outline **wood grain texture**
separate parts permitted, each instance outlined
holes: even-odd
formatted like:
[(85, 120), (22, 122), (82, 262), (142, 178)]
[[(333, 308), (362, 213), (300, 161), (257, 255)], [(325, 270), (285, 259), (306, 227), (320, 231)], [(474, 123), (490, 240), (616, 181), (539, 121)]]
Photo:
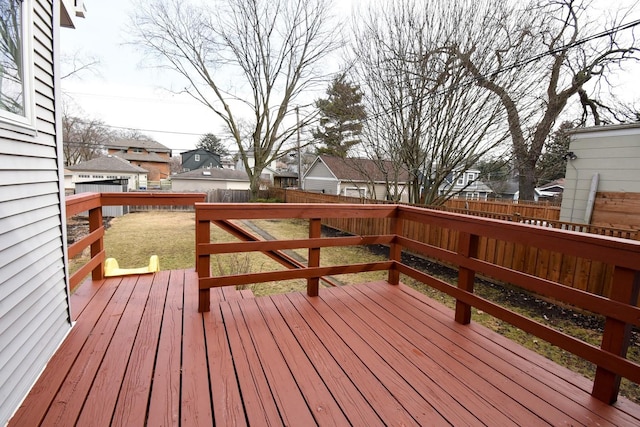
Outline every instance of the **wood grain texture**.
[(308, 297), (302, 292), (256, 298), (231, 288), (211, 289), (211, 312), (198, 314), (198, 273), (182, 270), (85, 283), (78, 294), (77, 324), (9, 425), (105, 425), (124, 426), (157, 425), (405, 425), (639, 425), (640, 407), (624, 399), (610, 406), (590, 396), (590, 381), (476, 324), (462, 325), (454, 321), (453, 311), (402, 284), (392, 286), (385, 282), (321, 289), (318, 297)]

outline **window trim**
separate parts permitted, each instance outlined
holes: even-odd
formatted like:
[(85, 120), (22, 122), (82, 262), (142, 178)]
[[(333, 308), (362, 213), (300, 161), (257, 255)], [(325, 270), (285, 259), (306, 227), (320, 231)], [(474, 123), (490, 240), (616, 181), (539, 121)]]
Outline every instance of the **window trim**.
[(20, 115), (0, 109), (0, 122), (3, 126), (16, 127), (15, 130), (22, 131), (27, 130), (29, 134), (36, 135), (35, 100), (34, 65), (33, 40), (33, 9), (31, 0), (20, 0), (22, 11), (22, 52), (23, 80), (22, 84), (23, 88), (24, 115)]

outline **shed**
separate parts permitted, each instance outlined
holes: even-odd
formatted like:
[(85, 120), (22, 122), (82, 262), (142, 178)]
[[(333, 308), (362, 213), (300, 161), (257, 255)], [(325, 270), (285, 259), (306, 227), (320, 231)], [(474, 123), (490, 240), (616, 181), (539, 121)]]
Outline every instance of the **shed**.
[(180, 192), (187, 192), (191, 191), (204, 192), (220, 189), (241, 190), (248, 190), (250, 187), (250, 181), (246, 172), (237, 170), (213, 168), (215, 169), (199, 169), (174, 175), (171, 178), (173, 191)]
[[(128, 179), (116, 179), (112, 180), (107, 180), (88, 182), (76, 183), (76, 194), (80, 193), (89, 192), (101, 193), (104, 192), (127, 192), (128, 186)], [(128, 212), (128, 206), (106, 206), (102, 207), (102, 217), (115, 217), (122, 216)]]
[(640, 123), (603, 126), (577, 129), (569, 132), (570, 142), (562, 203), (560, 217), (561, 221), (591, 224), (608, 227), (640, 229)]

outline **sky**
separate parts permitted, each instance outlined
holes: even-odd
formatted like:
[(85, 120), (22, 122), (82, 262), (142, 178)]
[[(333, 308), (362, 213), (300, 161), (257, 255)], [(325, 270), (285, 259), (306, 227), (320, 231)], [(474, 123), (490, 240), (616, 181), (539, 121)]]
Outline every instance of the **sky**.
[[(81, 56), (97, 58), (100, 62), (93, 69), (63, 80), (62, 88), (65, 99), (74, 115), (103, 121), (108, 125), (117, 128), (132, 128), (137, 129), (173, 150), (175, 154), (192, 149), (203, 134), (211, 132), (220, 136), (223, 132), (222, 124), (209, 109), (186, 94), (171, 93), (167, 88), (179, 89), (183, 84), (177, 74), (169, 70), (150, 67), (139, 48), (127, 43), (126, 25), (135, 2), (131, 0), (84, 0), (87, 11), (85, 19), (77, 19), (76, 29), (61, 29), (61, 49), (63, 55), (70, 56), (77, 53)], [(640, 67), (631, 67), (618, 78), (618, 90), (630, 95), (634, 99), (640, 99), (640, 84), (637, 78)], [(345, 15), (362, 3), (367, 4), (370, 0), (335, 0), (338, 14)], [(339, 59), (336, 55), (327, 66), (337, 70)], [(618, 3), (611, 0), (600, 0), (605, 4)], [(636, 12), (630, 19), (639, 19)]]
[[(210, 132), (220, 136), (223, 132), (222, 123), (211, 111), (188, 95), (171, 93), (167, 88), (172, 88), (177, 91), (181, 86), (181, 77), (169, 70), (154, 68), (145, 63), (142, 52), (134, 46), (127, 43), (126, 25), (135, 2), (130, 0), (85, 0), (86, 18), (77, 20), (76, 29), (61, 29), (61, 48), (63, 56), (73, 56), (76, 52), (81, 56), (94, 57), (101, 62), (91, 70), (62, 80), (62, 89), (66, 101), (75, 115), (104, 121), (109, 127), (138, 129), (174, 151), (174, 155), (194, 148), (201, 135)], [(367, 0), (338, 0), (340, 12), (348, 13), (353, 3)], [(63, 74), (68, 67), (63, 65)]]

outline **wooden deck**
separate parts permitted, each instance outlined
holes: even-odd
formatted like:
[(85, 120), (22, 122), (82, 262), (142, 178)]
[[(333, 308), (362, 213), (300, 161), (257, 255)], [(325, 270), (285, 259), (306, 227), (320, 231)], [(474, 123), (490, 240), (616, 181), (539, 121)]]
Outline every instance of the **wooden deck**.
[(211, 312), (197, 313), (198, 289), (196, 272), (182, 270), (84, 283), (71, 299), (76, 324), (9, 425), (14, 426), (47, 426), (230, 425), (468, 425), (640, 425), (640, 407), (623, 398), (612, 407), (590, 397), (591, 382), (477, 325), (464, 326), (454, 322), (452, 311), (406, 287), (375, 283), (321, 290), (318, 298), (299, 293), (257, 298), (231, 289), (212, 289)]

